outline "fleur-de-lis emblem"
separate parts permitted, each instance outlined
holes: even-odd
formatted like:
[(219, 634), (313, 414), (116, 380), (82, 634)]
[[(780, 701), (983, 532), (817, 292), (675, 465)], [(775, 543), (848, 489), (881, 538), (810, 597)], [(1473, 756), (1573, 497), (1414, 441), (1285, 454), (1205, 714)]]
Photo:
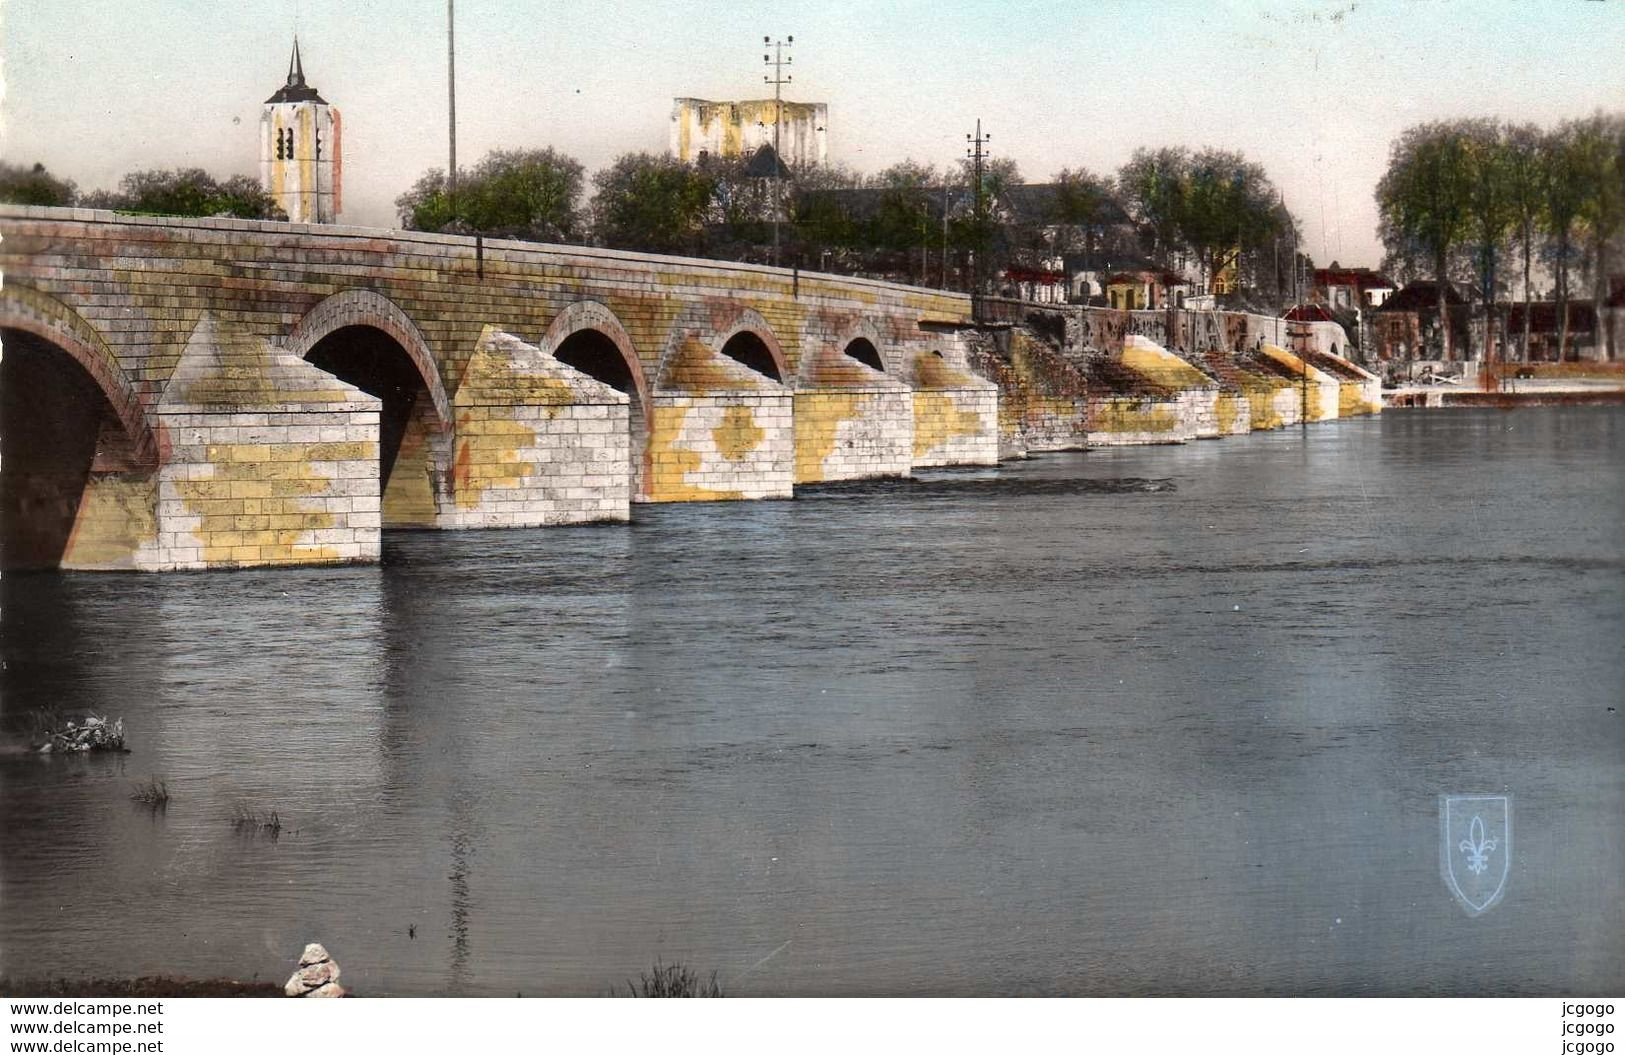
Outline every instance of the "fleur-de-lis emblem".
[(1496, 838), (1487, 836), (1486, 829), (1481, 817), (1475, 814), (1471, 823), (1468, 836), (1459, 843), (1459, 850), (1468, 856), (1467, 867), (1475, 875), (1484, 873), (1487, 869), (1487, 855), (1497, 848), (1499, 842)]

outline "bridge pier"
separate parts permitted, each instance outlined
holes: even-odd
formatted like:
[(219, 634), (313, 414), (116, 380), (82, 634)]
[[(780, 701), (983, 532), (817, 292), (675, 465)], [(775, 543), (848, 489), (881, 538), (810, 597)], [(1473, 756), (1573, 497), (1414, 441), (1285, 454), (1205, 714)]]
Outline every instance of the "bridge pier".
[(998, 408), (999, 386), (951, 363), (937, 350), (915, 353), (910, 364), (914, 433), (912, 442), (914, 467), (997, 464), (999, 452)]
[(131, 566), (147, 571), (376, 561), (380, 555), (379, 401), (235, 324), (219, 322), (206, 312), (194, 329), (155, 409), (163, 458), (157, 473), (153, 532), (136, 545)]
[(645, 501), (665, 502), (781, 498), (792, 497), (794, 449), (791, 393), (784, 385), (714, 350), (690, 334), (680, 340), (669, 354), (652, 398), (650, 430), (645, 457)]
[(631, 495), (629, 397), (510, 334), (486, 326), (452, 402), (455, 418), (455, 452), (448, 493), (440, 495), (435, 526), (446, 528), (528, 527), (561, 524), (629, 520)]
[(913, 466), (913, 393), (908, 385), (887, 375), (873, 342), (860, 337), (843, 349), (829, 344), (810, 354), (803, 365), (794, 395), (795, 484), (808, 484), (846, 480), (910, 476)]

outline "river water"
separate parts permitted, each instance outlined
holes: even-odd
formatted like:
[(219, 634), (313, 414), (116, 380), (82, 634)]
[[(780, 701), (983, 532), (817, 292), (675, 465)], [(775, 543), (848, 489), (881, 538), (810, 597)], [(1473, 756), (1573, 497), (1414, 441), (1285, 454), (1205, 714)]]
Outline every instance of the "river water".
[[(26, 575), (3, 580), (4, 714), (51, 706), (123, 717), (133, 753), (120, 757), (0, 756), (0, 975), (91, 977), (156, 973), (284, 980), (306, 941), (323, 941), (362, 994), (601, 994), (660, 960), (715, 972), (728, 994), (1583, 993), (1625, 991), (1625, 582), (1625, 410), (1415, 411), (1179, 447), (1099, 451), (815, 492), (796, 501), (640, 507), (631, 526), (389, 535), (384, 567), (174, 575)], [(1463, 911), (1441, 878), (1439, 795), (1510, 794), (1516, 834), (1504, 897), (1482, 916)], [(279, 812), (278, 838), (233, 830), (237, 807)], [(172, 802), (156, 813), (129, 800), (133, 782), (165, 778)]]

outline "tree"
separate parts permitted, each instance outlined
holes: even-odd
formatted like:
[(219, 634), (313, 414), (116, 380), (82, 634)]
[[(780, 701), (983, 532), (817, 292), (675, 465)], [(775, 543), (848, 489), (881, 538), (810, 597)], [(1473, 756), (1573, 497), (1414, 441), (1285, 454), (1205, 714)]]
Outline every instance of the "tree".
[(594, 175), (596, 193), (592, 203), (592, 226), (595, 239), (604, 246), (653, 252), (696, 253), (703, 243), (704, 225), (712, 201), (714, 180), (694, 167), (668, 157), (646, 153), (623, 154), (610, 167)]
[(1586, 264), (1592, 280), (1596, 323), (1595, 338), (1600, 352), (1602, 347), (1604, 307), (1608, 294), (1608, 246), (1620, 231), (1625, 210), (1625, 122), (1625, 115), (1606, 116), (1600, 112), (1573, 124), (1572, 129), (1574, 160), (1583, 189), (1578, 216), (1587, 245)]
[(32, 167), (0, 163), (0, 201), (26, 205), (55, 206), (72, 206), (78, 193), (74, 182), (52, 176), (42, 163), (36, 162)]
[(1152, 258), (1166, 267), (1177, 242), (1184, 209), (1191, 155), (1183, 148), (1163, 148), (1156, 150), (1138, 148), (1117, 174), (1117, 190), (1131, 217), (1150, 237)]
[(118, 192), (98, 191), (86, 196), (81, 203), (89, 207), (147, 214), (196, 217), (225, 216), (247, 219), (286, 219), (286, 215), (254, 177), (236, 175), (219, 182), (202, 168), (171, 170), (146, 170), (129, 173), (122, 177)]
[(1532, 262), (1543, 211), (1543, 187), (1546, 176), (1545, 155), (1542, 148), (1542, 134), (1536, 125), (1507, 126), (1502, 132), (1507, 198), (1513, 236), (1520, 250), (1523, 264), (1523, 330), (1519, 355), (1527, 362), (1532, 314), (1530, 310)]
[(854, 170), (837, 165), (807, 165), (794, 170), (795, 192), (791, 199), (792, 219), (798, 249), (821, 270), (831, 265), (825, 256), (843, 260), (853, 254), (858, 244), (858, 225), (847, 209), (843, 207), (836, 192), (853, 190), (861, 187), (865, 179)]
[(1513, 198), (1511, 149), (1504, 139), (1499, 122), (1481, 119), (1466, 122), (1459, 126), (1465, 166), (1465, 241), (1471, 251), (1475, 275), (1484, 309), (1484, 357), (1487, 362), (1492, 356), (1498, 265), (1503, 248), (1516, 220)]
[(1438, 295), (1438, 315), (1443, 358), (1451, 358), (1451, 334), (1446, 296), (1450, 252), (1461, 242), (1467, 222), (1466, 206), (1468, 167), (1461, 129), (1448, 123), (1426, 123), (1406, 129), (1392, 145), (1388, 167), (1376, 190), (1385, 246), (1392, 255), (1420, 254), (1432, 264)]
[(1064, 252), (1077, 234), (1081, 234), (1085, 253), (1093, 255), (1101, 229), (1106, 226), (1105, 219), (1112, 196), (1110, 182), (1082, 167), (1076, 169), (1064, 168), (1051, 178), (1056, 188), (1055, 203), (1055, 215), (1050, 219), (1067, 233), (1060, 248)]
[(1260, 165), (1235, 152), (1206, 148), (1190, 158), (1178, 227), (1182, 240), (1197, 256), (1211, 285), (1222, 265), (1222, 250), (1234, 247), (1234, 263), (1238, 288), (1242, 277), (1240, 254), (1246, 246), (1260, 247), (1283, 229), (1276, 190)]
[(406, 229), (436, 231), (466, 227), (482, 233), (525, 240), (569, 243), (581, 240), (585, 226), (579, 204), (584, 186), (584, 169), (576, 160), (550, 148), (537, 150), (493, 151), (472, 168), (459, 174), (455, 198), (450, 195), (444, 171), (431, 169), (395, 201), (402, 224)]
[[(867, 240), (871, 247), (892, 258), (893, 263), (899, 257), (911, 283), (926, 270), (925, 258), (928, 247), (935, 243), (932, 227), (932, 199), (942, 179), (935, 167), (908, 159), (888, 167), (868, 181), (871, 187), (883, 191), (879, 206), (868, 227)], [(916, 258), (920, 264), (919, 273), (915, 269)]]
[(1578, 221), (1584, 209), (1587, 192), (1586, 174), (1576, 129), (1571, 121), (1549, 132), (1543, 138), (1545, 165), (1543, 227), (1548, 237), (1547, 254), (1556, 282), (1556, 295), (1560, 320), (1558, 360), (1566, 357), (1569, 328), (1569, 272), (1574, 255)]

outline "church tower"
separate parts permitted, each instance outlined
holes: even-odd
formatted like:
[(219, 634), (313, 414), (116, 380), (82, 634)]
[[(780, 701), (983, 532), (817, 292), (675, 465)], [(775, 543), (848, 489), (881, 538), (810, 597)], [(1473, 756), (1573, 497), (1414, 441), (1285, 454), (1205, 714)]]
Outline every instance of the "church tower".
[(341, 161), (340, 116), (305, 80), (296, 38), (285, 85), (266, 101), (261, 120), (261, 184), (294, 223), (332, 223), (341, 209)]

